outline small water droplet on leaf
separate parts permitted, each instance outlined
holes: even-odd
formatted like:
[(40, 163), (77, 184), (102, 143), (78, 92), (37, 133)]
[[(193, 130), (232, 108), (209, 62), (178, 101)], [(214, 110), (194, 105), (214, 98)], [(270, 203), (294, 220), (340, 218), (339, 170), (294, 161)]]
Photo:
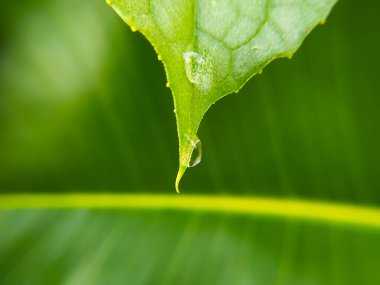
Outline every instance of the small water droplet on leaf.
[(189, 162), (188, 167), (193, 167), (197, 165), (201, 162), (202, 158), (202, 145), (200, 140), (199, 139), (194, 142), (195, 141), (191, 141), (192, 147), (193, 147)]
[(189, 51), (182, 54), (185, 62), (185, 67), (186, 75), (189, 81), (194, 84), (202, 91), (206, 91), (210, 89), (213, 77), (213, 68), (211, 60), (209, 56), (204, 53), (201, 53), (193, 51)]

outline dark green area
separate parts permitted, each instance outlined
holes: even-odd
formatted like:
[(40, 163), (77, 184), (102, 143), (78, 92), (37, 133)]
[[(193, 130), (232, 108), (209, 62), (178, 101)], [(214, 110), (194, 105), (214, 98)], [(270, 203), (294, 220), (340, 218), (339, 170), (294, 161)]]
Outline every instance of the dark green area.
[[(49, 191), (130, 191), (173, 192), (178, 156), (177, 136), (171, 94), (167, 88), (163, 68), (147, 41), (139, 33), (132, 33), (103, 2), (71, 1), (41, 1), (32, 5), (28, 2), (15, 4), (1, 3), (1, 38), (0, 157), (1, 161), (0, 188), (2, 192)], [(325, 26), (318, 27), (307, 39), (293, 59), (275, 61), (243, 88), (239, 94), (226, 97), (212, 107), (200, 129), (199, 136), (202, 140), (204, 157), (202, 163), (187, 174), (182, 187), (183, 193), (225, 193), (234, 194), (295, 196), (376, 204), (380, 203), (380, 165), (378, 117), (380, 103), (376, 83), (378, 63), (375, 56), (380, 47), (380, 42), (377, 37), (376, 12), (379, 6), (375, 1), (363, 5), (342, 1), (333, 11)]]
[[(172, 99), (162, 66), (148, 42), (139, 33), (132, 33), (104, 2), (79, 0), (1, 1), (0, 9), (0, 193), (35, 192), (159, 192), (175, 194), (174, 184), (178, 163), (178, 145)], [(333, 10), (326, 24), (314, 30), (292, 60), (276, 60), (237, 94), (227, 96), (210, 109), (200, 128), (204, 158), (200, 165), (188, 171), (182, 183), (182, 193), (261, 195), (279, 197), (297, 197), (380, 206), (380, 134), (379, 125), (380, 101), (378, 86), (380, 40), (378, 36), (380, 1), (341, 1)], [(0, 213), (0, 284), (340, 284), (380, 284), (379, 233), (367, 230), (299, 222), (234, 216), (188, 214), (175, 212), (79, 211), (9, 211)]]

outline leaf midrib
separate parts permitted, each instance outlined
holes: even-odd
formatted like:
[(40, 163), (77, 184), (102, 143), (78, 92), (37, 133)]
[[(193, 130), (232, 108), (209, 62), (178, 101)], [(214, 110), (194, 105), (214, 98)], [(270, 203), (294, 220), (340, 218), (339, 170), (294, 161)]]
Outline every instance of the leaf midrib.
[(325, 202), (313, 200), (287, 199), (242, 196), (180, 195), (148, 194), (121, 194), (111, 193), (95, 194), (72, 193), (68, 194), (0, 194), (0, 210), (43, 209), (125, 209), (194, 211), (211, 212), (261, 216), (269, 216), (279, 218), (289, 218), (316, 221), (326, 223), (344, 224), (353, 226), (374, 228), (380, 230), (380, 208), (367, 206), (349, 204)]

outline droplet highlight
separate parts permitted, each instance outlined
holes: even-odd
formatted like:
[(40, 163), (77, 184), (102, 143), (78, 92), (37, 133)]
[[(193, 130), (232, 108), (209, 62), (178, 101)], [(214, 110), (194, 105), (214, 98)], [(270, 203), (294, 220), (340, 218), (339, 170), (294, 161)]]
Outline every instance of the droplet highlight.
[(195, 141), (190, 139), (190, 142), (192, 146), (192, 151), (190, 157), (189, 164), (188, 162), (188, 167), (193, 167), (197, 165), (201, 162), (202, 158), (202, 145), (200, 140), (198, 139)]
[(190, 51), (183, 53), (183, 56), (185, 64), (185, 69), (186, 75), (189, 81), (197, 86), (200, 90), (204, 92), (210, 89), (213, 77), (213, 68), (210, 56), (206, 55), (205, 53), (201, 53), (193, 51)]

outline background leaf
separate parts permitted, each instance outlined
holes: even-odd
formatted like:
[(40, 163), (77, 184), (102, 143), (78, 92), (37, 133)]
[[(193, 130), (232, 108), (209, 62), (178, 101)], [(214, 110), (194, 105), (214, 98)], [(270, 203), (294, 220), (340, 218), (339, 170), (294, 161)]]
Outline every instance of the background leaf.
[[(202, 0), (130, 1), (110, 0), (109, 3), (134, 32), (138, 30), (151, 42), (165, 66), (168, 81), (173, 93), (180, 148), (179, 163), (180, 163), (176, 181), (176, 191), (183, 175), (187, 168), (200, 162), (201, 156), (201, 144), (197, 136), (198, 127), (205, 113), (218, 99), (232, 92), (237, 92), (250, 77), (261, 72), (264, 66), (274, 59), (281, 57), (291, 57), (309, 32), (319, 23), (323, 23), (336, 0), (313, 1), (254, 0), (216, 1)], [(196, 163), (190, 161), (194, 155)]]
[[(166, 88), (164, 71), (149, 43), (140, 35), (125, 28), (125, 24), (101, 1), (65, 0), (1, 1), (0, 9), (0, 193), (54, 193), (95, 192), (172, 193), (178, 158), (172, 150), (177, 147), (177, 138), (170, 91)], [(184, 192), (215, 195), (270, 196), (280, 199), (296, 197), (313, 201), (322, 200), (380, 207), (378, 107), (380, 103), (377, 89), (378, 63), (376, 56), (380, 43), (377, 35), (379, 3), (375, 1), (358, 2), (342, 0), (334, 9), (327, 25), (317, 28), (292, 59), (273, 62), (261, 75), (248, 82), (239, 94), (226, 97), (224, 104), (216, 104), (204, 119), (198, 135), (203, 139), (204, 160), (184, 181)], [(79, 210), (9, 210), (0, 212), (0, 284), (149, 284), (153, 283), (172, 284), (237, 284), (379, 284), (379, 230), (290, 219), (240, 216), (230, 214), (147, 210)], [(186, 194), (181, 194), (178, 199), (186, 199)]]
[(2, 233), (0, 262), (2, 273), (0, 279), (3, 284), (196, 284), (376, 284), (380, 281), (377, 271), (379, 263), (379, 233), (355, 228), (346, 228), (282, 220), (260, 219), (208, 214), (187, 214), (179, 212), (161, 211), (150, 212), (132, 211), (98, 211), (76, 210), (71, 212), (59, 211), (29, 211), (3, 212), (1, 216)]

